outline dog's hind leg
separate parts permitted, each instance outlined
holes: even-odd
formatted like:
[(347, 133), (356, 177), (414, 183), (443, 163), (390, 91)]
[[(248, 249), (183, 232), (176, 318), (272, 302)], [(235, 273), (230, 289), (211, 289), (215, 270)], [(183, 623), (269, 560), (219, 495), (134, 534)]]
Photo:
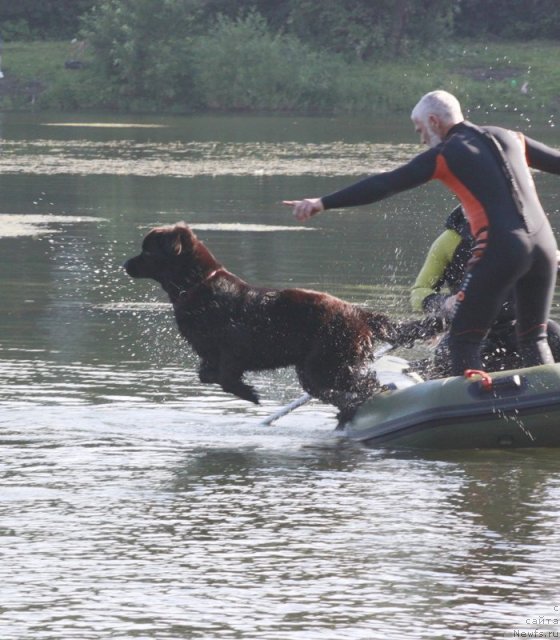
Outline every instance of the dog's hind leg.
[(344, 362), (342, 366), (335, 366), (334, 362), (329, 365), (325, 362), (326, 356), (320, 352), (305, 360), (305, 364), (296, 366), (296, 371), (302, 386), (309, 394), (325, 403), (335, 405), (339, 411), (338, 417), (339, 428), (352, 417), (358, 406), (376, 392), (379, 388), (378, 380), (367, 359), (362, 362)]

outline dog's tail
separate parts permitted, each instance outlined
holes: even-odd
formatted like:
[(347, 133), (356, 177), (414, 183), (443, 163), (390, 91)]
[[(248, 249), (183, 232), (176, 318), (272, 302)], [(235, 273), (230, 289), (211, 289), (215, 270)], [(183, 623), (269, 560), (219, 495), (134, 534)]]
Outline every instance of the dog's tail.
[(434, 316), (430, 316), (420, 320), (395, 322), (391, 321), (388, 317), (383, 314), (371, 314), (368, 319), (368, 323), (376, 338), (387, 342), (394, 346), (412, 347), (415, 341), (419, 340), (423, 340), (437, 335), (445, 330), (445, 323), (442, 318)]

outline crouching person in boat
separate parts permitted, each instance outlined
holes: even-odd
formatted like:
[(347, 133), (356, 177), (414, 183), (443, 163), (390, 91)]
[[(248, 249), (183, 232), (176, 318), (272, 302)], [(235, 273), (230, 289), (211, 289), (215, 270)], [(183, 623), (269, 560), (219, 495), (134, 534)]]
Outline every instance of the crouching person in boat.
[[(436, 239), (431, 246), (421, 269), (411, 290), (410, 301), (413, 311), (441, 317), (449, 320), (454, 309), (455, 297), (461, 287), (474, 244), (469, 225), (464, 215), (462, 207), (458, 206), (447, 218), (445, 229)], [(482, 344), (481, 355), (483, 366), (486, 371), (497, 371), (515, 369), (523, 365), (518, 349), (515, 326), (515, 308), (513, 296), (508, 296)], [(444, 334), (436, 348), (433, 361), (424, 372), (430, 379), (451, 376), (451, 363), (449, 351), (449, 334)], [(548, 319), (547, 327), (549, 344), (555, 362), (560, 362), (560, 324)]]

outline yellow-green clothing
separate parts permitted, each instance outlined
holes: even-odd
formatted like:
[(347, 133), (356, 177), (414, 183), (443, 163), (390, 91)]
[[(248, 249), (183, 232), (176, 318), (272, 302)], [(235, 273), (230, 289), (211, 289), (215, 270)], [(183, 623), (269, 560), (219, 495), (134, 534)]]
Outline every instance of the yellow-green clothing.
[(425, 311), (424, 302), (429, 295), (439, 292), (440, 288), (444, 283), (444, 276), (446, 270), (452, 262), (455, 254), (462, 240), (461, 236), (457, 231), (450, 229), (446, 229), (432, 244), (421, 269), (411, 290), (410, 297), (410, 302), (413, 310), (417, 312)]

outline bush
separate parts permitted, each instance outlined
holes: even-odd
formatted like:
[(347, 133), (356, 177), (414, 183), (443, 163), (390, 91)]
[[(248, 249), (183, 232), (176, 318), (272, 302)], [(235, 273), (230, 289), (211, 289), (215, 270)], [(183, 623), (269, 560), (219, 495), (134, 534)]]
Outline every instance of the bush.
[(349, 60), (385, 60), (406, 55), (416, 50), (429, 48), (450, 36), (453, 28), (453, 10), (454, 0), (290, 0), (290, 30), (302, 40), (316, 48), (342, 54)]
[(19, 41), (29, 41), (33, 39), (33, 37), (27, 21), (22, 19), (13, 19), (2, 22), (2, 34), (3, 38), (6, 42)]
[(245, 16), (233, 19), (221, 15), (209, 35), (198, 38), (193, 48), (194, 78), (202, 102), (206, 107), (216, 109), (259, 110), (278, 110), (311, 109), (318, 105), (326, 111), (337, 102), (336, 90), (337, 80), (345, 65), (338, 58), (311, 50), (294, 37), (270, 32), (263, 17), (254, 11)]
[(0, 0), (0, 15), (2, 19), (2, 36), (6, 42), (26, 40), (74, 38), (79, 28), (81, 15), (92, 8), (95, 0)]
[(119, 108), (154, 109), (164, 109), (180, 103), (185, 109), (196, 104), (196, 97), (193, 93), (191, 53), (193, 25), (195, 20), (191, 11), (191, 3), (165, 0), (106, 0), (97, 5), (92, 13), (84, 19), (83, 36), (93, 47), (99, 72), (107, 78), (106, 86), (109, 94), (106, 99)]

